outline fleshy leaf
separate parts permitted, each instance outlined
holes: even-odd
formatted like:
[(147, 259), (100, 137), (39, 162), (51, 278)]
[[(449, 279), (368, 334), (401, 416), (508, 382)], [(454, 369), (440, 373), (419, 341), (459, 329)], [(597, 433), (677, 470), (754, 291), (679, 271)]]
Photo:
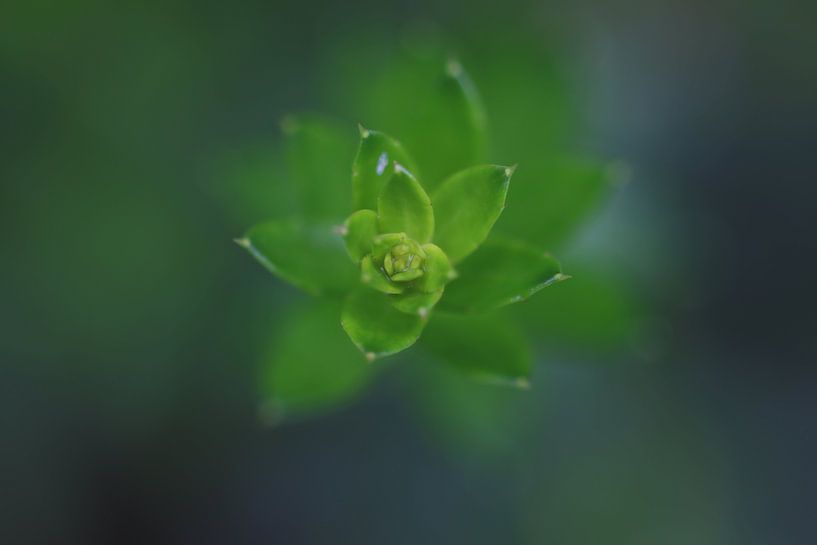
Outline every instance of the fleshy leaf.
[(289, 115), (282, 122), (282, 128), (285, 135), (285, 155), (289, 172), (289, 182), (297, 189), (300, 210), (305, 218), (318, 220), (339, 221), (348, 214), (352, 203), (349, 194), (349, 166), (354, 158), (355, 146), (354, 132), (344, 125), (316, 115)]
[(389, 294), (399, 294), (403, 292), (403, 288), (391, 281), (384, 275), (372, 261), (372, 257), (368, 255), (361, 260), (361, 282), (366, 285), (378, 291)]
[(380, 232), (385, 233), (403, 232), (411, 238), (421, 243), (429, 242), (434, 230), (434, 216), (430, 200), (420, 184), (412, 174), (396, 162), (393, 166), (393, 173), (383, 187), (378, 199), (378, 215)]
[(374, 369), (365, 363), (356, 349), (349, 342), (337, 320), (340, 310), (340, 304), (324, 301), (315, 301), (297, 307), (289, 313), (272, 339), (270, 351), (261, 368), (260, 384), (263, 401), (261, 414), (263, 418), (274, 421), (284, 417), (325, 410), (349, 400), (357, 395), (369, 381)]
[(428, 293), (432, 293), (438, 291), (449, 281), (452, 274), (452, 270), (451, 265), (447, 256), (439, 247), (434, 244), (429, 243), (422, 246), (422, 248), (425, 253), (425, 273), (416, 284), (418, 290)]
[(483, 312), (524, 300), (550, 284), (568, 278), (562, 274), (559, 262), (547, 254), (520, 242), (493, 239), (486, 242), (472, 255), (457, 266), (459, 277), (447, 285), (445, 297), (440, 303), (440, 309), (456, 312)]
[(272, 221), (253, 226), (242, 239), (236, 241), (245, 248), (265, 267), (280, 278), (314, 295), (334, 295), (346, 293), (357, 283), (357, 274), (355, 268), (347, 257), (341, 236), (329, 225), (310, 225), (297, 221)]
[(372, 210), (358, 210), (349, 217), (345, 222), (343, 231), (347, 252), (351, 258), (355, 263), (359, 263), (364, 256), (372, 252), (373, 239), (377, 234), (377, 214)]
[(413, 345), (422, 332), (425, 322), (419, 315), (413, 315), (399, 311), (390, 303), (386, 295), (367, 290), (360, 290), (350, 294), (346, 301), (341, 316), (341, 324), (352, 341), (366, 356), (370, 360), (399, 352)]
[(414, 291), (398, 295), (392, 295), (389, 299), (393, 306), (402, 312), (419, 315), (421, 318), (426, 319), (431, 310), (442, 297), (444, 289), (441, 288), (434, 292), (428, 293)]
[(448, 364), (478, 380), (527, 387), (532, 365), (532, 358), (523, 334), (506, 316), (494, 314), (487, 315), (461, 316), (440, 313), (435, 316), (426, 329), (421, 340), (421, 346)]
[(474, 251), (485, 239), (504, 208), (508, 187), (514, 168), (491, 165), (480, 165), (458, 172), (446, 180), (434, 194), (433, 202), (435, 210), (436, 224), (435, 242), (441, 247), (452, 262), (456, 263)]
[(367, 129), (361, 126), (360, 130), (361, 136), (360, 145), (353, 164), (352, 178), (353, 192), (353, 205), (355, 209), (377, 209), (377, 199), (385, 182), (389, 177), (392, 171), (391, 165), (396, 162), (416, 174), (418, 170), (414, 161), (400, 143), (382, 132)]

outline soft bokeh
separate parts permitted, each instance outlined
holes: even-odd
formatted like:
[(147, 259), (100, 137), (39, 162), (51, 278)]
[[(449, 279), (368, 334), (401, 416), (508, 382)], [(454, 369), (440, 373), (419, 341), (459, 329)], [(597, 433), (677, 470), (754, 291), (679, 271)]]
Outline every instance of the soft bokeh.
[[(249, 2), (240, 4), (173, 1), (161, 3), (13, 2), (0, 17), (0, 257), (0, 475), (0, 543), (449, 543), (779, 544), (812, 543), (817, 481), (815, 292), (813, 137), (817, 128), (814, 7), (759, 2), (457, 2)], [(354, 138), (357, 122), (386, 126), (412, 79), (400, 71), (402, 57), (430, 51), (449, 51), (470, 71), (489, 113), (492, 160), (520, 164), (499, 230), (533, 238), (556, 254), (574, 279), (539, 294), (511, 315), (534, 341), (535, 370), (529, 391), (477, 384), (415, 352), (384, 360), (361, 397), (310, 418), (273, 422), (259, 402), (265, 368), (273, 354), (294, 354), (309, 331), (292, 329), (286, 317), (312, 312), (308, 298), (269, 275), (231, 242), (253, 222), (290, 213), (279, 124), (288, 113), (321, 112)], [(566, 182), (595, 160), (605, 163), (616, 184), (598, 193)], [(525, 217), (547, 217), (547, 228), (532, 234)], [(347, 349), (342, 339), (326, 339), (327, 352)]]

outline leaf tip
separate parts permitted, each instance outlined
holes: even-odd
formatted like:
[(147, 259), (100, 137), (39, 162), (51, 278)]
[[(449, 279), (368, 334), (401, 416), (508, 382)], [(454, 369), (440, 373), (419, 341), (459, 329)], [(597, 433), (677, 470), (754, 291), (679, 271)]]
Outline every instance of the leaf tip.
[(521, 377), (517, 377), (513, 382), (514, 386), (515, 386), (521, 389), (528, 390), (530, 389), (531, 385), (530, 386), (530, 382), (527, 378)]
[(371, 131), (365, 127), (360, 123), (358, 123), (358, 128), (361, 138), (365, 139), (367, 138), (371, 135)]
[(565, 274), (561, 273), (557, 273), (553, 278), (553, 282), (556, 283), (568, 280), (572, 278), (572, 276)]
[(518, 166), (518, 164), (515, 164), (504, 168), (505, 178), (510, 179), (514, 173)]
[(463, 68), (460, 62), (456, 58), (452, 56), (448, 60), (446, 64), (446, 74), (453, 78), (457, 78), (461, 76), (463, 72)]
[(251, 244), (249, 239), (243, 237), (241, 238), (234, 238), (233, 240), (236, 244), (245, 249), (249, 249)]
[(422, 320), (425, 321), (428, 319), (429, 315), (429, 309), (426, 307), (420, 307), (417, 311), (417, 313)]
[(393, 166), (395, 173), (399, 173), (411, 176), (410, 172), (404, 167), (399, 163), (397, 161), (393, 161)]
[(332, 231), (333, 233), (342, 237), (346, 237), (348, 234), (349, 230), (346, 224), (339, 224), (341, 225), (336, 225), (332, 227)]
[(369, 351), (364, 353), (365, 358), (368, 363), (373, 363), (377, 358), (377, 354), (374, 353)]

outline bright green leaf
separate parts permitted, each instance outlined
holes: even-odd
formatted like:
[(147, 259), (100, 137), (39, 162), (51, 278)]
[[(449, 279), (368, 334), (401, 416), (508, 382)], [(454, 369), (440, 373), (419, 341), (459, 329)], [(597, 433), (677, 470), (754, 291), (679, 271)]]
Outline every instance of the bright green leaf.
[(361, 139), (357, 155), (354, 161), (352, 173), (353, 203), (355, 209), (369, 208), (373, 209), (377, 208), (377, 200), (382, 188), (392, 171), (391, 165), (396, 162), (415, 174), (418, 172), (416, 164), (400, 143), (384, 133), (360, 127)]
[(341, 305), (324, 301), (317, 301), (297, 307), (283, 319), (280, 328), (272, 338), (271, 349), (261, 368), (262, 417), (276, 420), (282, 417), (324, 410), (348, 401), (357, 395), (369, 381), (374, 369), (364, 361), (344, 333), (337, 320)]
[(328, 294), (332, 295), (346, 293), (357, 283), (357, 273), (346, 254), (341, 236), (328, 225), (307, 225), (298, 221), (273, 221), (253, 226), (243, 238), (236, 241), (245, 248), (263, 265), (270, 271), (284, 280), (314, 295)]
[(527, 387), (532, 365), (532, 359), (526, 340), (520, 330), (505, 316), (494, 314), (487, 315), (461, 316), (439, 313), (431, 320), (421, 339), (422, 346), (434, 355), (455, 368), (477, 379), (492, 382), (504, 383), (521, 387)]
[(425, 253), (425, 274), (417, 281), (417, 289), (427, 293), (437, 292), (448, 282), (452, 273), (451, 265), (447, 256), (442, 249), (433, 244), (429, 243), (422, 246), (422, 249)]
[(347, 219), (344, 225), (344, 238), (347, 251), (349, 255), (355, 263), (359, 263), (364, 256), (372, 252), (373, 239), (378, 234), (377, 219), (377, 214), (371, 210), (358, 210)]
[(398, 295), (389, 296), (389, 299), (393, 306), (402, 312), (419, 315), (420, 317), (425, 319), (431, 310), (442, 297), (444, 289), (441, 288), (434, 292), (428, 293), (414, 291)]
[(441, 247), (452, 262), (456, 263), (474, 251), (485, 239), (504, 208), (508, 187), (514, 168), (491, 165), (480, 165), (458, 172), (446, 180), (434, 194), (433, 202), (435, 210), (436, 225), (435, 242)]
[(547, 254), (520, 242), (500, 240), (489, 240), (476, 252), (458, 266), (459, 277), (447, 285), (445, 297), (440, 303), (440, 309), (456, 312), (478, 312), (487, 311), (513, 303), (525, 300), (543, 288), (567, 277), (561, 274), (560, 263)]
[(434, 230), (434, 217), (430, 199), (414, 176), (399, 164), (395, 164), (390, 179), (385, 183), (378, 199), (378, 213), (380, 232), (385, 233), (403, 232), (420, 243), (424, 243), (430, 240)]
[(355, 143), (354, 132), (349, 127), (315, 115), (290, 115), (281, 122), (285, 138), (285, 154), (289, 170), (289, 182), (295, 186), (299, 197), (300, 209), (305, 218), (334, 221), (339, 221), (348, 214), (351, 208), (351, 199), (349, 193), (350, 165), (354, 157)]
[(341, 324), (352, 341), (370, 360), (399, 352), (413, 345), (422, 332), (425, 322), (420, 316), (402, 312), (394, 308), (385, 295), (373, 291), (361, 290), (351, 294), (346, 301), (341, 316)]
[(372, 257), (368, 255), (361, 260), (361, 282), (366, 285), (378, 291), (389, 294), (399, 294), (403, 292), (402, 287), (391, 281), (386, 277), (372, 261)]

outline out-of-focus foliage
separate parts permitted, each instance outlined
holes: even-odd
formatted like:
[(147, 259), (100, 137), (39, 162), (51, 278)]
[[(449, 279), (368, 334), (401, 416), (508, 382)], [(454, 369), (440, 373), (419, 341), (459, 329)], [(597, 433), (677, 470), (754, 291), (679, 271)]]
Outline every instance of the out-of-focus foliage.
[(340, 304), (311, 301), (307, 303), (298, 303), (295, 309), (288, 309), (287, 317), (275, 335), (270, 336), (269, 350), (265, 356), (269, 362), (262, 366), (262, 375), (260, 379), (262, 390), (271, 393), (261, 407), (262, 415), (269, 423), (292, 414), (313, 413), (348, 401), (366, 385), (374, 370), (371, 366), (361, 365), (359, 352), (350, 344), (337, 319), (340, 311)]
[(513, 321), (501, 313), (466, 316), (442, 312), (437, 314), (426, 330), (421, 342), (421, 347), (445, 363), (480, 381), (504, 383), (509, 382), (516, 386), (527, 387), (532, 365), (532, 358), (527, 340)]
[(355, 150), (354, 128), (322, 117), (312, 115), (289, 115), (282, 120), (282, 129), (285, 135), (284, 146), (288, 169), (285, 177), (276, 184), (280, 186), (293, 185), (298, 199), (298, 208), (302, 216), (307, 219), (328, 219), (337, 221), (348, 213), (351, 206), (351, 195), (349, 189), (350, 166)]

